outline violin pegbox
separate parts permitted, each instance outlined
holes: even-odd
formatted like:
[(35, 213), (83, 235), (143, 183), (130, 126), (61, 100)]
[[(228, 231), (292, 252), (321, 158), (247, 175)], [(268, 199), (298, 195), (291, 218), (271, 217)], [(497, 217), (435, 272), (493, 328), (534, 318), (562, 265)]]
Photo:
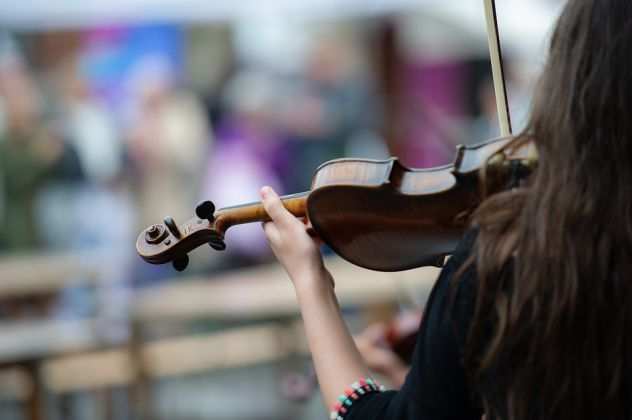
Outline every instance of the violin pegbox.
[[(201, 219), (205, 219), (209, 221), (210, 224), (213, 224), (215, 220), (214, 214), (215, 212), (215, 205), (210, 201), (204, 201), (197, 206), (195, 211), (197, 216)], [(222, 251), (226, 249), (226, 245), (223, 238), (223, 235), (216, 231), (212, 231), (208, 242), (210, 247), (218, 251)]]
[(209, 201), (204, 201), (197, 206), (195, 212), (197, 216), (180, 225), (176, 223), (172, 217), (165, 217), (162, 224), (155, 224), (144, 230), (138, 237), (136, 247), (139, 254), (145, 261), (156, 264), (171, 262), (177, 271), (182, 271), (188, 266), (189, 260), (188, 253), (192, 250), (207, 242), (214, 250), (226, 250), (223, 233), (217, 229), (215, 217), (215, 205)]

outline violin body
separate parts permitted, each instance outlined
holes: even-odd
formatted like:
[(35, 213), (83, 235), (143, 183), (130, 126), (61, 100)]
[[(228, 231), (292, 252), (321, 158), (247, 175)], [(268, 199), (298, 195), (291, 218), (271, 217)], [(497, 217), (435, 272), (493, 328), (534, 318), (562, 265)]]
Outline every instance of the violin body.
[[(338, 159), (324, 163), (317, 169), (309, 192), (283, 197), (284, 206), (297, 217), (307, 217), (317, 235), (341, 257), (358, 266), (379, 271), (399, 271), (427, 265), (441, 265), (445, 255), (451, 253), (467, 225), (469, 215), (482, 200), (482, 187), (493, 193), (505, 184), (508, 170), (489, 170), (491, 175), (484, 185), (480, 182), (480, 170), (495, 153), (504, 155), (491, 168), (508, 168), (507, 162), (524, 160), (521, 152), (510, 156), (504, 154), (508, 139), (499, 139), (473, 146), (458, 146), (455, 164), (429, 169), (408, 169), (395, 158), (382, 161), (357, 159)], [(137, 251), (147, 261), (153, 263), (175, 262), (176, 269), (187, 263), (177, 259), (184, 258), (189, 251), (207, 242), (214, 248), (220, 250), (225, 248), (225, 234), (229, 227), (237, 224), (270, 220), (261, 204), (255, 203), (215, 210), (211, 202), (205, 202), (196, 209), (197, 216), (179, 227), (168, 217), (163, 225), (154, 225), (140, 234), (137, 241)]]
[(398, 271), (426, 265), (440, 265), (444, 255), (452, 251), (465, 226), (466, 218), (458, 216), (463, 210), (476, 204), (476, 192), (458, 182), (449, 167), (421, 170), (412, 170), (403, 166), (396, 158), (383, 161), (375, 161), (344, 159), (327, 162), (318, 169), (307, 202), (307, 215), (317, 235), (339, 255), (355, 265), (378, 271)]

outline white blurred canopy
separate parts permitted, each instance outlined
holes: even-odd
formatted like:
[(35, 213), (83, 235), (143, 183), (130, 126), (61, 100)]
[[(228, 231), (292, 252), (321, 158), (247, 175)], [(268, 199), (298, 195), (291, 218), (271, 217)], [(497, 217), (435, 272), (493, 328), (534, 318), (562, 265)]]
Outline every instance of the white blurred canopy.
[[(428, 31), (434, 31), (436, 27), (443, 28), (442, 39), (449, 35), (450, 31), (467, 32), (473, 41), (481, 45), (480, 50), (484, 52), (485, 36), (482, 0), (259, 0), (222, 1), (218, 0), (98, 0), (88, 1), (66, 0), (33, 0), (16, 2), (4, 0), (0, 2), (0, 27), (17, 30), (34, 31), (58, 28), (82, 28), (114, 24), (156, 21), (192, 23), (248, 21), (264, 18), (297, 22), (318, 19), (334, 19), (392, 14), (409, 17), (418, 21), (415, 33), (427, 39)], [(518, 49), (520, 53), (536, 54), (541, 51), (554, 20), (563, 4), (563, 0), (498, 0), (497, 5), (503, 41), (509, 48)]]

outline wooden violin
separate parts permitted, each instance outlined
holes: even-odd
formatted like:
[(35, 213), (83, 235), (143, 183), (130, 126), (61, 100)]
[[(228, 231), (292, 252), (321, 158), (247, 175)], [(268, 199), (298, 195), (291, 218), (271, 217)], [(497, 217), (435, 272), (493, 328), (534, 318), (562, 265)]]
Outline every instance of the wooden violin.
[[(485, 190), (492, 193), (504, 188), (519, 168), (521, 173), (531, 168), (534, 163), (528, 160), (527, 146), (511, 147), (510, 138), (502, 138), (471, 146), (458, 146), (455, 164), (429, 169), (408, 169), (395, 158), (382, 161), (355, 159), (339, 159), (326, 162), (315, 171), (310, 191), (298, 194), (281, 197), (284, 206), (296, 217), (307, 217), (317, 235), (341, 257), (358, 266), (379, 271), (399, 271), (426, 265), (440, 266), (444, 256), (453, 250), (467, 224), (468, 215), (481, 201)], [(212, 202), (206, 201), (197, 206), (195, 217), (178, 226), (171, 217), (167, 217), (162, 224), (154, 224), (139, 234), (136, 244), (138, 253), (147, 262), (158, 264), (172, 261), (177, 270), (183, 270), (188, 263), (188, 252), (207, 243), (215, 250), (224, 250), (227, 229), (236, 225), (270, 220), (261, 203), (257, 202), (216, 210)], [(481, 182), (482, 169), (486, 172), (485, 181)]]

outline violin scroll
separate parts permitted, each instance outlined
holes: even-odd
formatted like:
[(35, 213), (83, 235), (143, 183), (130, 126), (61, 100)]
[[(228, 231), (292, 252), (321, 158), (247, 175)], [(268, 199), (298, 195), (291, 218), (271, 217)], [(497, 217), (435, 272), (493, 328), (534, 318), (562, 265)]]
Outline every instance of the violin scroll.
[[(172, 262), (175, 269), (182, 272), (188, 264), (188, 253), (201, 245), (207, 244), (216, 251), (226, 250), (225, 233), (229, 227), (245, 223), (270, 220), (261, 203), (257, 202), (219, 209), (210, 201), (204, 201), (197, 206), (195, 210), (196, 216), (179, 226), (171, 217), (164, 218), (163, 224), (155, 224), (144, 230), (137, 238), (136, 246), (138, 254), (147, 262), (157, 264)], [(306, 200), (309, 193), (301, 193), (282, 197), (282, 201), (288, 210), (297, 217), (304, 217), (306, 213)]]
[(221, 251), (227, 249), (224, 240), (224, 230), (216, 223), (215, 206), (211, 201), (206, 201), (199, 204), (196, 209), (197, 216), (180, 225), (176, 223), (172, 217), (166, 217), (162, 224), (155, 224), (147, 228), (138, 236), (136, 244), (137, 251), (142, 258), (148, 262), (158, 264), (171, 261), (176, 271), (182, 271), (188, 266), (189, 260), (188, 253), (206, 242), (215, 250)]

